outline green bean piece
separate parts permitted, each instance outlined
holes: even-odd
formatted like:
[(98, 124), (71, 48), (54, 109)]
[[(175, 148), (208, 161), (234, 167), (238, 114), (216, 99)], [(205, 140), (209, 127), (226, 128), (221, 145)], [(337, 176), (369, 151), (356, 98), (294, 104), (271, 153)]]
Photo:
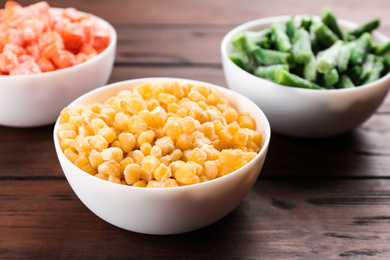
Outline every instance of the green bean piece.
[(362, 67), (358, 65), (354, 65), (348, 69), (346, 73), (351, 79), (354, 83), (356, 85), (360, 85), (360, 76), (362, 72)]
[(363, 84), (367, 84), (377, 80), (381, 77), (381, 74), (384, 69), (384, 65), (382, 61), (380, 59), (376, 59), (374, 66), (371, 73), (370, 73), (368, 78), (363, 82)]
[(303, 66), (303, 77), (307, 80), (311, 82), (316, 82), (317, 78), (316, 60), (314, 54), (310, 61)]
[(364, 62), (365, 57), (370, 49), (371, 49), (372, 43), (371, 35), (367, 32), (364, 32), (356, 41), (356, 45), (353, 49), (351, 56), (351, 62), (354, 64), (362, 64), (363, 60)]
[(375, 55), (371, 54), (368, 54), (365, 59), (363, 64), (362, 65), (362, 72), (360, 76), (361, 81), (362, 80), (366, 79), (369, 75), (371, 73), (372, 73), (375, 61)]
[(254, 73), (255, 75), (261, 78), (267, 79), (273, 81), (275, 81), (275, 75), (277, 70), (282, 69), (289, 71), (289, 69), (288, 65), (284, 64), (279, 64), (275, 65), (265, 66), (260, 66), (257, 68), (256, 69)]
[(252, 73), (257, 66), (256, 61), (252, 54), (253, 49), (257, 46), (253, 43), (248, 41), (244, 33), (239, 33), (232, 38), (231, 42), (233, 46), (236, 53), (236, 56), (239, 57), (242, 63), (244, 69), (249, 72)]
[(351, 35), (356, 37), (360, 37), (362, 34), (366, 32), (369, 33), (374, 30), (378, 27), (380, 23), (380, 19), (375, 19), (377, 20), (370, 21), (366, 23), (361, 25), (355, 29), (352, 30), (348, 32)]
[(386, 43), (383, 43), (385, 44), (375, 46), (374, 49), (375, 54), (380, 56), (384, 55), (388, 52), (390, 51), (390, 41)]
[(273, 23), (272, 26), (273, 33), (275, 37), (276, 47), (277, 45), (278, 50), (284, 52), (289, 52), (291, 49), (291, 43), (289, 38), (285, 30), (281, 24), (277, 23)]
[(245, 67), (243, 63), (239, 54), (235, 52), (233, 52), (228, 55), (231, 61), (241, 68), (245, 70)]
[(294, 21), (295, 17), (294, 14), (286, 23), (286, 32), (288, 36), (290, 39), (291, 40), (293, 39), (296, 29)]
[(312, 25), (311, 29), (315, 35), (319, 43), (326, 48), (328, 48), (334, 44), (339, 38), (336, 34), (332, 32), (333, 31), (322, 22), (319, 22)]
[(343, 47), (343, 42), (340, 40), (338, 40), (329, 48), (317, 54), (317, 62), (316, 67), (319, 72), (324, 74), (328, 72), (335, 67), (342, 45)]
[(390, 68), (390, 54), (388, 55), (387, 55), (383, 58), (383, 62), (385, 67), (385, 71), (386, 73), (389, 72)]
[(259, 31), (248, 31), (244, 32), (245, 37), (246, 37), (248, 42), (251, 42), (264, 48), (270, 48), (271, 44), (270, 35), (272, 32), (272, 31), (270, 28)]
[(312, 19), (311, 15), (303, 15), (301, 19), (301, 27), (308, 31), (310, 31), (310, 28), (312, 24)]
[(328, 72), (324, 74), (324, 79), (325, 87), (328, 88), (333, 88), (333, 87), (339, 80), (339, 75), (336, 69), (334, 68)]
[(289, 53), (273, 50), (268, 49), (264, 49), (260, 47), (257, 47), (253, 52), (254, 55), (257, 61), (264, 65), (269, 66), (267, 65), (284, 64), (289, 64), (293, 63), (293, 58), (291, 54)]
[(349, 64), (352, 53), (353, 50), (356, 44), (355, 42), (348, 42), (341, 47), (339, 55), (337, 61), (337, 66), (340, 72), (345, 72), (348, 68), (348, 64)]
[(340, 80), (338, 84), (337, 83), (337, 88), (342, 89), (351, 88), (355, 87), (355, 86), (351, 79), (346, 75), (342, 75), (340, 78)]
[(325, 7), (322, 11), (321, 15), (321, 19), (323, 23), (329, 27), (340, 39), (343, 39), (344, 37), (343, 32), (339, 26), (337, 20), (337, 19), (333, 12), (327, 7)]
[(291, 73), (283, 69), (280, 69), (276, 71), (275, 76), (275, 82), (282, 85), (296, 87), (310, 89), (322, 89), (320, 86), (305, 79)]
[(297, 29), (293, 38), (293, 42), (291, 52), (296, 62), (300, 64), (304, 64), (308, 63), (311, 59), (313, 55), (313, 53), (311, 49), (311, 42), (309, 33), (304, 29), (299, 27), (298, 31)]

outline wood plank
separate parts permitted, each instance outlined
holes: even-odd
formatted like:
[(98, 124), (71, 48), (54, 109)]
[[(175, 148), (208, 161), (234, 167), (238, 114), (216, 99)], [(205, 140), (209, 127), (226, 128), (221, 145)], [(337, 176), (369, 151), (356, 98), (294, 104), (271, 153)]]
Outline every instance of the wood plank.
[(382, 180), (317, 180), (311, 181), (299, 180), (260, 180), (237, 209), (220, 221), (206, 228), (185, 234), (168, 236), (151, 236), (134, 233), (117, 228), (101, 220), (86, 208), (78, 199), (65, 181), (0, 181), (0, 232), (7, 235), (0, 236), (0, 258), (56, 258), (60, 256), (64, 258), (104, 258), (108, 255), (113, 258), (132, 258), (145, 259), (149, 258), (170, 259), (209, 259), (213, 258), (236, 259), (336, 259), (349, 256), (362, 257), (373, 256), (377, 259), (386, 259), (390, 258), (388, 229), (390, 222), (390, 179)]

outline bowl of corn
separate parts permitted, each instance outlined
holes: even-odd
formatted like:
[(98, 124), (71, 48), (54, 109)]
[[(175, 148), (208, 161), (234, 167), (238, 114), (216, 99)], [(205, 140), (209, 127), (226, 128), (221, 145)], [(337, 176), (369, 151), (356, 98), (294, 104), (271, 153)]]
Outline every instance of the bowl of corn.
[(270, 140), (270, 126), (263, 112), (247, 98), (228, 89), (204, 82), (175, 78), (143, 78), (114, 83), (92, 91), (80, 97), (63, 109), (55, 125), (53, 133), (55, 148), (64, 173), (70, 185), (78, 197), (91, 211), (104, 220), (118, 227), (135, 232), (150, 234), (175, 234), (195, 230), (211, 224), (224, 217), (238, 206), (253, 186), (264, 164)]

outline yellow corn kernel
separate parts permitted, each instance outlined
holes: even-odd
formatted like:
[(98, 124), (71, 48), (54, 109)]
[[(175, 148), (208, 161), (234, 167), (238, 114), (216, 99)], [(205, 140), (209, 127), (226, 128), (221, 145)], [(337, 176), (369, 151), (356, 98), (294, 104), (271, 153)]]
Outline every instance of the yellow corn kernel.
[(165, 110), (160, 106), (154, 108), (151, 113), (153, 121), (156, 126), (160, 126), (164, 125), (166, 120), (167, 120), (167, 114)]
[(145, 143), (142, 144), (140, 148), (141, 151), (145, 156), (150, 155), (150, 154), (152, 147), (150, 143), (145, 142)]
[(135, 134), (139, 134), (147, 130), (147, 124), (143, 121), (141, 117), (137, 115), (131, 117), (128, 123), (128, 128), (131, 133)]
[(79, 136), (84, 137), (95, 135), (94, 134), (92, 130), (89, 126), (80, 126), (78, 129)]
[(262, 140), (262, 136), (261, 134), (257, 132), (252, 130), (253, 134), (252, 140), (256, 145), (261, 146)]
[(152, 88), (152, 94), (154, 99), (158, 99), (159, 94), (165, 92), (165, 89), (163, 85), (159, 84), (154, 84)]
[(113, 120), (115, 119), (116, 112), (115, 109), (110, 106), (104, 105), (106, 106), (103, 106), (101, 110), (101, 114), (109, 116), (110, 119)]
[(99, 135), (95, 135), (90, 137), (89, 136), (88, 142), (89, 140), (89, 144), (93, 147), (92, 148), (98, 151), (99, 152), (103, 151), (104, 149), (108, 148), (108, 143), (104, 137)]
[(121, 130), (127, 130), (130, 120), (130, 116), (123, 113), (117, 113), (115, 116), (114, 123), (117, 128)]
[(207, 157), (207, 161), (213, 160), (217, 160), (219, 158), (220, 152), (220, 151), (213, 147), (215, 146), (212, 145), (205, 145), (199, 149), (203, 150), (202, 151), (206, 153)]
[(142, 188), (146, 187), (146, 182), (142, 180), (140, 180), (138, 181), (133, 184), (132, 185), (132, 186), (137, 187), (142, 187)]
[(75, 140), (73, 139), (62, 139), (60, 143), (60, 147), (62, 151), (66, 151), (64, 150), (69, 149), (73, 152), (76, 152), (75, 145), (74, 147), (75, 143)]
[(127, 165), (124, 171), (124, 175), (126, 183), (130, 185), (134, 184), (140, 180), (144, 174), (145, 170), (139, 165), (134, 163)]
[(255, 152), (246, 152), (245, 155), (245, 157), (244, 157), (246, 161), (250, 162), (252, 160), (257, 156), (257, 153)]
[(75, 111), (70, 108), (67, 107), (63, 109), (60, 113), (60, 124), (63, 124), (69, 122), (69, 120), (71, 116), (75, 116), (78, 114)]
[(186, 163), (194, 166), (196, 170), (195, 174), (198, 176), (200, 176), (202, 173), (203, 169), (202, 165), (199, 164), (193, 161), (187, 161)]
[(127, 111), (134, 115), (138, 115), (138, 113), (142, 110), (147, 109), (146, 105), (142, 98), (134, 97), (128, 101), (128, 102), (126, 106)]
[(181, 150), (183, 151), (189, 149), (193, 148), (192, 147), (193, 140), (192, 135), (185, 133), (183, 134), (182, 134), (177, 138), (175, 146), (176, 148)]
[(104, 127), (98, 131), (98, 135), (101, 135), (108, 143), (112, 143), (115, 140), (116, 136), (115, 131), (111, 128), (107, 126)]
[(164, 133), (173, 139), (177, 139), (179, 135), (183, 133), (183, 131), (180, 122), (177, 120), (173, 120), (176, 118), (172, 117), (170, 118), (169, 118), (163, 128)]
[(150, 130), (140, 133), (139, 138), (138, 136), (137, 142), (138, 146), (141, 146), (142, 144), (147, 143), (151, 144), (153, 142), (155, 135), (154, 131)]
[(209, 95), (209, 88), (203, 85), (195, 85), (191, 87), (191, 91), (197, 90), (195, 91), (199, 92), (202, 95), (206, 97)]
[(252, 117), (246, 115), (242, 115), (238, 117), (237, 121), (241, 128), (246, 128), (254, 130), (256, 129), (256, 123)]
[(174, 143), (171, 137), (167, 136), (163, 136), (165, 137), (160, 138), (155, 141), (155, 145), (161, 148), (163, 156), (167, 154), (174, 149)]
[(113, 183), (120, 184), (121, 184), (121, 180), (117, 177), (110, 175), (108, 177), (108, 181)]
[(70, 149), (65, 149), (64, 152), (64, 154), (68, 159), (70, 161), (73, 163), (75, 162), (78, 157), (77, 153), (76, 153)]
[(160, 93), (158, 96), (158, 100), (159, 102), (167, 105), (172, 103), (176, 102), (177, 99), (176, 96), (166, 93)]
[(142, 110), (138, 113), (138, 116), (140, 116), (142, 120), (146, 123), (148, 127), (153, 127), (155, 124), (153, 120), (153, 119), (152, 115), (150, 111), (146, 109)]
[(224, 128), (225, 130), (225, 128), (221, 121), (216, 120), (216, 121), (213, 122), (215, 133), (220, 134), (220, 133)]
[(201, 124), (207, 121), (208, 120), (208, 116), (207, 114), (202, 108), (198, 107), (193, 107), (189, 112), (189, 116), (190, 116), (199, 121)]
[(220, 161), (221, 165), (233, 165), (240, 160), (243, 160), (244, 158), (244, 153), (242, 150), (238, 149), (233, 149), (235, 150), (230, 149), (228, 150), (223, 150), (220, 154), (219, 159), (219, 163)]
[(160, 106), (160, 104), (157, 100), (153, 99), (149, 100), (146, 100), (145, 103), (148, 110), (151, 111), (155, 109), (156, 107)]
[(120, 143), (122, 150), (127, 153), (133, 150), (135, 146), (136, 142), (134, 135), (130, 133), (121, 133), (118, 137), (118, 139)]
[(187, 109), (183, 107), (182, 107), (178, 109), (176, 113), (179, 117), (183, 118), (187, 116), (188, 116), (189, 112), (188, 109)]
[(203, 109), (207, 114), (208, 106), (204, 101), (199, 101), (198, 103), (199, 107)]
[(220, 131), (219, 136), (221, 140), (229, 145), (231, 145), (233, 141), (233, 136), (229, 133), (227, 129), (224, 129)]
[(215, 131), (214, 130), (214, 124), (211, 122), (205, 122), (207, 123), (203, 123), (200, 127), (200, 131), (204, 134), (204, 136), (207, 138), (211, 140), (214, 138)]
[(96, 169), (93, 168), (90, 163), (87, 157), (83, 155), (82, 155), (78, 157), (74, 162), (75, 165), (82, 170), (92, 175), (95, 175), (96, 173)]
[(192, 161), (197, 163), (201, 165), (203, 165), (206, 160), (207, 156), (207, 154), (198, 148), (196, 148), (194, 149), (188, 153), (187, 158), (188, 161)]
[(78, 136), (75, 138), (75, 142), (74, 144), (75, 148), (78, 152), (80, 154), (85, 154), (89, 155), (89, 154), (91, 151), (92, 150), (90, 145), (88, 141), (83, 137), (82, 136)]
[(172, 176), (175, 177), (175, 174), (180, 165), (184, 164), (185, 162), (181, 160), (176, 161), (172, 162), (169, 164), (169, 168), (170, 166)]
[(104, 162), (104, 160), (101, 155), (100, 152), (96, 151), (97, 150), (92, 150), (88, 157), (91, 165), (92, 165), (93, 168), (97, 168), (98, 166)]
[(171, 83), (166, 83), (164, 87), (165, 87), (166, 92), (167, 92), (174, 95), (178, 98), (182, 98), (185, 94), (184, 90), (181, 84), (177, 82), (173, 82)]
[(204, 176), (206, 176), (208, 180), (211, 180), (216, 178), (218, 174), (218, 169), (217, 165), (215, 161), (206, 161), (204, 165), (203, 172)]
[(113, 160), (109, 160), (111, 161), (106, 161), (99, 165), (98, 168), (98, 172), (107, 175), (112, 175), (116, 177), (120, 178), (121, 174), (120, 165), (117, 161)]
[(132, 158), (136, 164), (141, 165), (144, 158), (145, 157), (143, 153), (139, 150), (134, 150), (130, 152), (129, 151), (128, 156)]
[(226, 128), (231, 135), (233, 136), (237, 133), (240, 128), (240, 127), (236, 121), (235, 121), (231, 123), (226, 127)]
[(165, 164), (165, 165), (169, 166), (170, 162), (171, 164), (171, 159), (170, 155), (164, 155), (166, 156), (162, 156), (160, 160), (160, 162)]
[(152, 86), (151, 84), (145, 84), (141, 85), (136, 88), (137, 90), (143, 98), (144, 100), (151, 99), (153, 97)]
[(230, 165), (224, 165), (219, 171), (219, 175), (222, 176), (224, 176), (234, 171), (235, 171), (235, 167)]
[(75, 116), (71, 116), (69, 119), (69, 123), (75, 126), (76, 130), (74, 131), (77, 131), (78, 127), (83, 125), (84, 121), (83, 117), (79, 115)]
[(193, 165), (186, 163), (184, 163), (180, 165), (175, 172), (175, 177), (178, 182), (182, 184), (191, 184), (193, 181), (194, 177), (196, 174), (196, 169)]
[(169, 154), (170, 156), (170, 158), (172, 162), (179, 160), (180, 160), (180, 159), (182, 156), (182, 151), (179, 149), (175, 149)]
[(171, 177), (171, 170), (168, 166), (163, 163), (162, 163), (155, 169), (154, 174), (155, 179), (159, 181), (164, 180), (165, 180)]
[(176, 113), (177, 111), (180, 107), (179, 105), (175, 103), (172, 103), (168, 105), (168, 112), (171, 113)]
[(230, 107), (228, 108), (224, 111), (222, 113), (223, 116), (226, 120), (228, 125), (229, 124), (233, 122), (236, 121), (238, 114), (236, 110), (234, 108)]
[(199, 128), (199, 123), (197, 123), (195, 119), (189, 116), (187, 116), (180, 120), (181, 127), (184, 132), (190, 134), (197, 130), (198, 126)]
[(57, 129), (58, 133), (59, 133), (63, 131), (72, 130), (76, 132), (77, 130), (76, 126), (70, 123), (65, 123), (63, 124), (62, 124), (58, 126), (58, 131)]
[(117, 161), (118, 163), (123, 160), (123, 152), (120, 148), (114, 147), (110, 147), (108, 148), (103, 150), (101, 153), (102, 158), (106, 161), (113, 160)]
[(120, 168), (121, 172), (125, 172), (124, 171), (127, 165), (132, 164), (130, 163), (134, 163), (134, 161), (132, 157), (127, 157), (123, 159), (120, 163)]
[(188, 97), (191, 101), (197, 102), (204, 101), (202, 102), (206, 101), (206, 98), (196, 90), (193, 89), (189, 92)]
[(108, 176), (102, 173), (98, 173), (94, 175), (96, 177), (103, 180), (108, 181)]
[(212, 105), (217, 105), (220, 100), (221, 96), (220, 92), (219, 92), (215, 90), (211, 90), (208, 96), (207, 97), (207, 101), (206, 99), (207, 104)]
[(247, 143), (248, 139), (248, 135), (247, 132), (240, 129), (240, 131), (239, 129), (235, 135), (234, 134), (233, 141), (236, 146), (242, 147), (245, 147)]
[(159, 166), (160, 162), (156, 157), (149, 155), (145, 157), (142, 162), (142, 168), (149, 172), (153, 173), (158, 166)]
[(260, 147), (253, 142), (252, 141), (248, 141), (246, 147), (249, 149), (247, 150), (251, 149), (251, 151), (258, 153), (260, 151)]
[(155, 180), (149, 181), (146, 187), (149, 188), (161, 188), (174, 187), (178, 187), (178, 186), (177, 182), (173, 179), (168, 179), (159, 181)]
[(152, 147), (150, 151), (150, 155), (151, 155), (159, 159), (161, 159), (162, 155), (162, 149), (159, 147), (155, 145), (155, 146)]

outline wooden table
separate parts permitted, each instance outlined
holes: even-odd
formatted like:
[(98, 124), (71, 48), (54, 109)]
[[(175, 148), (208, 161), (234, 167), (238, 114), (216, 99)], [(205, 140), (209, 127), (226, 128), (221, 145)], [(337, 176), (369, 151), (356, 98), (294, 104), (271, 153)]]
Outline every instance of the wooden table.
[[(299, 139), (273, 133), (267, 159), (259, 179), (244, 201), (228, 216), (216, 223), (200, 230), (180, 235), (162, 236), (145, 235), (122, 230), (103, 221), (86, 208), (73, 192), (63, 174), (55, 153), (52, 138), (53, 125), (36, 128), (18, 128), (0, 127), (0, 258), (49, 259), (61, 258), (70, 259), (88, 258), (167, 259), (390, 259), (390, 100), (388, 97), (376, 114), (353, 132), (332, 138), (316, 139)], [(219, 46), (224, 34), (240, 23), (262, 17), (291, 14), (319, 14), (323, 6), (328, 6), (340, 17), (361, 23), (378, 17), (382, 19), (381, 32), (390, 37), (390, 1), (384, 0), (361, 1), (347, 0), (312, 1), (216, 0), (181, 1), (177, 0), (96, 0), (92, 1), (70, 0), (66, 1), (54, 0), (49, 3), (54, 7), (72, 7), (96, 14), (112, 23), (119, 35), (116, 62), (109, 83), (128, 79), (153, 76), (168, 76), (195, 79), (226, 86), (221, 64)], [(35, 1), (20, 1), (24, 6)]]

